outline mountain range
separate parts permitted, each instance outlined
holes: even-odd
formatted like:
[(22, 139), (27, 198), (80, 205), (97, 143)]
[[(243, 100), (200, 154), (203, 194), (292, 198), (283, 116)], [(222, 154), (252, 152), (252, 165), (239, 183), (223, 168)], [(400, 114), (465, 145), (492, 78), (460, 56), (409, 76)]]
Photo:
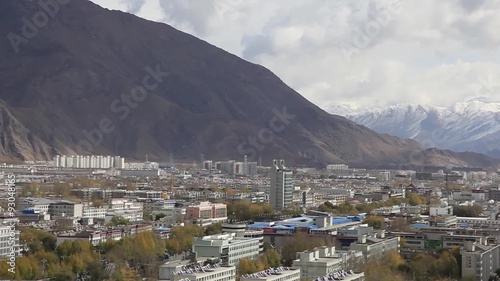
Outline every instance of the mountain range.
[(143, 159), (147, 153), (150, 160), (160, 161), (169, 159), (171, 154), (177, 160), (199, 160), (202, 153), (205, 159), (242, 159), (246, 154), (250, 160), (268, 163), (274, 158), (285, 158), (291, 165), (301, 163), (307, 164), (340, 163), (367, 165), (389, 164), (498, 166), (500, 161), (480, 154), (460, 153), (426, 148), (415, 141), (378, 133), (343, 117), (329, 114), (307, 100), (263, 66), (251, 63), (197, 38), (161, 23), (151, 22), (123, 12), (107, 10), (87, 0), (54, 1), (2, 0), (0, 4), (0, 34), (7, 35), (0, 42), (1, 61), (0, 66), (0, 154), (4, 160), (15, 159), (28, 160), (49, 159), (56, 154), (98, 154), (119, 155), (134, 159)]
[(402, 104), (385, 107), (366, 107), (341, 104), (333, 105), (325, 108), (329, 113), (342, 115), (355, 122), (366, 126), (378, 132), (390, 134), (403, 138), (413, 139), (427, 147), (435, 147), (457, 151), (472, 151), (486, 154), (493, 157), (500, 157), (500, 103), (485, 102), (478, 99), (454, 104), (447, 107), (439, 107), (430, 105)]

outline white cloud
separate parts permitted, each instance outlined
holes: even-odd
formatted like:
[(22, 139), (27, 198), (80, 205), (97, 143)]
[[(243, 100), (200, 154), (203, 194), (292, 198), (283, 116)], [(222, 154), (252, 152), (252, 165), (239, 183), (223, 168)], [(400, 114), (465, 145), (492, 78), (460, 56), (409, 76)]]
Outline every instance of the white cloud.
[[(145, 18), (170, 24), (179, 29), (190, 33), (253, 62), (259, 63), (269, 68), (288, 84), (310, 100), (321, 106), (337, 102), (346, 102), (370, 105), (382, 105), (404, 102), (446, 105), (468, 99), (481, 93), (486, 94), (492, 99), (499, 95), (490, 90), (477, 90), (486, 80), (491, 89), (498, 86), (495, 80), (500, 81), (500, 60), (498, 54), (500, 39), (496, 32), (500, 29), (500, 0), (459, 0), (445, 1), (423, 0), (419, 1), (403, 0), (338, 1), (306, 0), (92, 0), (105, 7), (131, 12)], [(342, 51), (342, 46), (351, 48)], [(352, 54), (346, 57), (346, 50)]]

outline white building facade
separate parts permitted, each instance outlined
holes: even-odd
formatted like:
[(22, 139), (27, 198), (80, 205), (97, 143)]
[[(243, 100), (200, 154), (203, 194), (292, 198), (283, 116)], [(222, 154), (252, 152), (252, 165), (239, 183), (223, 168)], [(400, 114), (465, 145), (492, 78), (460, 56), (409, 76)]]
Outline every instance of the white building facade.
[(273, 164), (270, 171), (270, 197), (269, 195), (270, 202), (269, 202), (273, 209), (274, 210), (281, 210), (285, 209), (290, 206), (293, 202), (293, 192), (294, 188), (293, 181), (293, 172), (285, 167), (284, 160), (273, 160)]
[(200, 239), (195, 240), (192, 247), (192, 251), (198, 256), (219, 258), (221, 260), (222, 264), (232, 266), (237, 265), (240, 259), (245, 258), (253, 259), (259, 255), (261, 249), (260, 245), (261, 239), (259, 238), (236, 237), (236, 233), (231, 233), (229, 234), (223, 234), (210, 236), (206, 236)]

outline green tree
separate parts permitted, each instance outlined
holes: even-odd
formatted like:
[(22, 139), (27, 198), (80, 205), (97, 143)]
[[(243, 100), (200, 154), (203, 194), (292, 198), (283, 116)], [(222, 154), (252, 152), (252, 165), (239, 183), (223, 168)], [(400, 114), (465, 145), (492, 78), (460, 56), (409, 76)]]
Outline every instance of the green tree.
[(280, 266), (281, 262), (281, 257), (278, 251), (274, 249), (269, 249), (264, 252), (264, 256), (266, 260), (267, 265), (270, 267), (276, 268), (276, 267)]
[(382, 229), (384, 226), (384, 218), (379, 216), (374, 215), (370, 215), (366, 217), (365, 218), (363, 222), (376, 229)]
[(114, 216), (107, 225), (114, 226), (128, 225), (130, 224), (130, 220), (127, 219), (122, 216)]
[(483, 210), (484, 209), (480, 206), (478, 205), (468, 206), (464, 206), (457, 205), (453, 206), (453, 214), (460, 217), (477, 217), (482, 214)]
[(219, 223), (212, 224), (205, 229), (205, 235), (213, 235), (222, 233), (222, 223), (219, 222)]
[(310, 236), (306, 233), (299, 232), (292, 236), (287, 237), (283, 244), (282, 249), (282, 261), (285, 266), (291, 266), (294, 259), (296, 259), (296, 254), (303, 251), (317, 247), (322, 246), (330, 246), (334, 245), (335, 241), (332, 237), (316, 236)]
[(417, 194), (415, 193), (409, 193), (408, 195), (407, 193), (408, 203), (413, 206), (417, 206), (420, 205), (425, 204), (425, 199)]

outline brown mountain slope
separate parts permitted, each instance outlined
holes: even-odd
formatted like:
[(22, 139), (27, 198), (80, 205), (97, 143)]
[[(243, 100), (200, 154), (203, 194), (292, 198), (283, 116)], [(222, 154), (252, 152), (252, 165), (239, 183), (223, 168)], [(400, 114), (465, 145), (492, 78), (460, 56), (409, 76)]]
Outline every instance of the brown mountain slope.
[[(170, 152), (178, 159), (199, 159), (200, 153), (211, 159), (243, 158), (246, 153), (251, 161), (262, 157), (263, 163), (279, 156), (293, 162), (401, 163), (409, 161), (423, 149), (418, 143), (376, 133), (341, 117), (328, 114), (311, 103), (286, 85), (276, 76), (264, 67), (247, 62), (216, 47), (164, 24), (150, 22), (122, 12), (106, 10), (86, 0), (72, 0), (55, 8), (41, 7), (37, 1), (1, 0), (0, 5), (0, 32), (7, 35), (7, 40), (0, 40), (0, 98), (27, 132), (7, 127), (0, 136), (8, 142), (0, 144), (2, 153), (10, 157), (33, 158), (46, 158), (51, 153), (101, 153), (122, 155), (141, 159), (146, 153), (154, 160), (168, 159)], [(424, 153), (427, 162), (438, 165), (465, 163), (454, 155), (443, 156), (436, 152)], [(38, 18), (39, 26), (35, 32), (32, 25), (34, 14), (43, 15), (47, 10), (52, 14), (44, 24), (43, 17)], [(29, 145), (17, 144), (13, 137), (29, 141)], [(30, 138), (22, 137), (29, 132)]]

